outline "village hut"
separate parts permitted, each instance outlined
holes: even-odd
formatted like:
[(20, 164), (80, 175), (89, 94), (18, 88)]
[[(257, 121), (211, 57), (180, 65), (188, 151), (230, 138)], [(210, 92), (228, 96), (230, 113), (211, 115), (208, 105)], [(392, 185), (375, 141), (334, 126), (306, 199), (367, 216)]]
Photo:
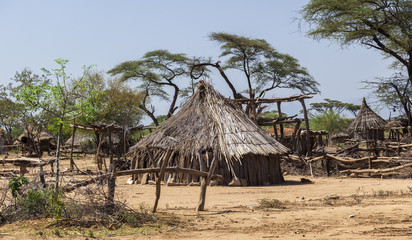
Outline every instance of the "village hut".
[(54, 136), (45, 131), (43, 131), (39, 133), (35, 131), (33, 131), (32, 136), (35, 139), (31, 139), (30, 135), (25, 130), (24, 133), (20, 135), (17, 139), (14, 144), (17, 145), (21, 145), (22, 147), (23, 152), (28, 149), (31, 154), (35, 149), (33, 149), (33, 144), (35, 145), (39, 154), (41, 154), (45, 151), (47, 151), (50, 155), (50, 150), (55, 150), (56, 148), (56, 140)]
[[(279, 183), (284, 181), (280, 167), (280, 156), (288, 153), (289, 149), (278, 142), (266, 132), (257, 126), (243, 111), (232, 104), (220, 94), (214, 90), (210, 84), (204, 81), (200, 81), (197, 90), (176, 115), (167, 120), (153, 132), (144, 138), (130, 149), (129, 154), (132, 158), (132, 168), (148, 168), (153, 164), (159, 164), (165, 158), (169, 159), (169, 167), (175, 166), (203, 171), (208, 171), (216, 159), (217, 163), (214, 173), (222, 175), (224, 179), (222, 184), (228, 184), (233, 179), (238, 180), (245, 185), (266, 185)], [(180, 183), (188, 183), (198, 181), (197, 177), (181, 173), (177, 173), (172, 179)], [(166, 175), (165, 180), (170, 179), (171, 175)]]
[(389, 130), (388, 139), (400, 140), (401, 139), (405, 136), (408, 136), (408, 120), (409, 119), (400, 117), (392, 120), (382, 127), (381, 126), (382, 129)]
[(349, 138), (350, 140), (350, 135), (346, 133), (341, 132), (337, 132), (332, 134), (329, 139), (330, 143), (330, 145), (335, 146), (341, 143), (345, 143)]
[(348, 129), (348, 133), (356, 140), (370, 140), (375, 139), (380, 140), (384, 140), (384, 130), (380, 128), (386, 124), (386, 121), (378, 115), (372, 110), (370, 108), (367, 104), (365, 98), (363, 98), (362, 104), (360, 109), (354, 120), (351, 124)]
[(81, 151), (91, 151), (95, 149), (96, 149), (96, 142), (95, 142), (93, 134), (87, 133), (89, 132), (80, 131), (76, 133), (74, 137), (74, 142), (72, 135), (65, 143), (65, 147), (67, 148), (71, 148), (72, 142), (72, 140), (73, 142), (73, 148), (78, 150)]

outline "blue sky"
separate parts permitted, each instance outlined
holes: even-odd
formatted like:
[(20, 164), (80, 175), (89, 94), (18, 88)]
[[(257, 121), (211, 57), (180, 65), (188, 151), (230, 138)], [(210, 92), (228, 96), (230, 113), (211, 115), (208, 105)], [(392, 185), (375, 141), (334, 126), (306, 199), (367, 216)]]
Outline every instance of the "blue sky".
[[(15, 73), (26, 67), (39, 74), (42, 67), (51, 68), (55, 67), (53, 60), (61, 57), (69, 60), (68, 71), (76, 77), (81, 75), (83, 65), (97, 64), (96, 70), (105, 71), (124, 61), (138, 59), (146, 52), (158, 49), (165, 49), (175, 53), (184, 53), (189, 56), (210, 57), (219, 61), (219, 46), (207, 38), (210, 32), (226, 32), (254, 38), (263, 38), (279, 51), (291, 55), (299, 60), (301, 65), (307, 68), (312, 76), (320, 83), (321, 94), (316, 96), (307, 103), (318, 102), (326, 98), (360, 104), (362, 97), (366, 97), (370, 102), (374, 101), (368, 90), (362, 89), (364, 80), (372, 80), (376, 77), (390, 76), (392, 72), (388, 67), (392, 61), (383, 58), (378, 52), (358, 46), (341, 47), (337, 44), (324, 40), (319, 42), (304, 36), (308, 26), (295, 19), (300, 17), (299, 10), (309, 1), (305, 0), (257, 0), (253, 1), (235, 0), (219, 1), (215, 0), (203, 1), (176, 0), (130, 1), (123, 0), (115, 1), (94, 0), (82, 1), (75, 0), (67, 1), (32, 1), (28, 0), (16, 1), (1, 0), (0, 5), (0, 30), (2, 34), (0, 40), (0, 84), (8, 84)], [(212, 78), (216, 89), (229, 97), (230, 92), (217, 72)], [(240, 74), (230, 72), (229, 77), (236, 80), (236, 86), (243, 89), (246, 83)], [(291, 115), (295, 114), (300, 109), (298, 104), (283, 105), (282, 110)], [(267, 97), (286, 96), (297, 93), (280, 89), (270, 93)], [(160, 107), (156, 114), (165, 114), (167, 110)], [(386, 118), (388, 110), (384, 109), (380, 113)]]

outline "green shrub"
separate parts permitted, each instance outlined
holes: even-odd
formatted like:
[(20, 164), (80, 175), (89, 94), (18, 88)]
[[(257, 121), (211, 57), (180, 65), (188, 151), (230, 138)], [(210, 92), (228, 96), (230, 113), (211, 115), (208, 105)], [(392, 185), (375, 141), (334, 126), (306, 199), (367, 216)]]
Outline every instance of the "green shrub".
[(31, 219), (35, 218), (46, 217), (61, 218), (65, 210), (65, 205), (63, 201), (64, 195), (61, 191), (57, 197), (52, 185), (51, 187), (37, 189), (37, 188), (30, 189), (26, 193), (21, 196), (17, 197), (16, 201), (15, 210), (14, 214), (18, 217), (25, 219)]
[(316, 130), (326, 130), (330, 133), (341, 132), (345, 132), (346, 130), (349, 126), (352, 120), (351, 119), (347, 119), (332, 110), (328, 110), (320, 114), (312, 114), (310, 117), (310, 125), (311, 129)]
[(8, 187), (12, 190), (12, 194), (15, 199), (18, 195), (19, 194), (21, 194), (21, 187), (25, 184), (29, 183), (29, 181), (26, 177), (22, 176), (18, 177), (15, 177), (9, 182)]

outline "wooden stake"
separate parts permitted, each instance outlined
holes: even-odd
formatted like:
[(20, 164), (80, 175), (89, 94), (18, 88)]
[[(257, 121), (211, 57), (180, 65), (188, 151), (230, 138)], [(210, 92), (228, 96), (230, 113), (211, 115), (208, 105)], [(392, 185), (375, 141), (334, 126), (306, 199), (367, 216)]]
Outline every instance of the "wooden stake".
[(306, 128), (306, 139), (307, 151), (306, 155), (309, 156), (311, 156), (312, 152), (311, 153), (312, 148), (311, 150), (310, 132), (309, 121), (307, 112), (305, 104), (304, 99), (299, 99), (300, 103), (301, 103), (304, 115), (304, 117)]
[[(206, 194), (207, 186), (209, 183), (217, 164), (218, 160), (217, 154), (214, 154), (213, 159), (211, 165), (209, 169), (208, 175), (206, 177), (202, 177), (201, 184), (201, 188), (200, 197), (197, 209), (197, 211), (204, 211), (205, 200)], [(203, 160), (204, 159), (200, 160), (203, 161)]]
[(156, 183), (156, 196), (155, 201), (152, 212), (155, 213), (157, 209), (158, 203), (160, 198), (161, 188), (161, 182), (164, 176), (165, 170), (166, 167), (169, 162), (170, 158), (174, 155), (170, 153), (172, 152), (170, 151), (169, 150), (164, 158), (163, 158), (160, 170), (160, 172), (157, 176)]
[[(284, 141), (284, 133), (283, 124), (281, 123), (279, 124), (280, 128), (280, 139), (283, 144)], [(279, 117), (282, 117), (281, 104), (281, 102), (277, 102), (278, 114)]]
[(70, 171), (73, 171), (74, 167), (73, 152), (74, 145), (75, 135), (76, 131), (75, 118), (73, 120), (73, 124), (74, 128), (73, 126), (72, 139), (71, 144), (70, 161)]

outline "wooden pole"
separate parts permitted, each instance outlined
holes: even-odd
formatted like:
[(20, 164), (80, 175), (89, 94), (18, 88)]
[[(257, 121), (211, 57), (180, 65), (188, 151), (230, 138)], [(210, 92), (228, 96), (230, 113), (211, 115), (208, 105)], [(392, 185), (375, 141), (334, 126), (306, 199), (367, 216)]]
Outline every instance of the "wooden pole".
[(209, 171), (207, 176), (202, 178), (201, 183), (201, 189), (199, 201), (197, 209), (197, 211), (204, 211), (205, 200), (206, 196), (207, 185), (208, 185), (215, 169), (217, 165), (218, 159), (218, 154), (214, 154), (212, 162), (210, 166)]
[(307, 111), (305, 104), (304, 99), (299, 99), (300, 102), (302, 106), (304, 117), (306, 128), (306, 138), (307, 152), (306, 154), (307, 156), (311, 156), (312, 153), (310, 137), (310, 132), (309, 121)]
[(123, 127), (123, 147), (124, 159), (125, 163), (127, 161), (126, 157), (127, 151), (126, 136), (127, 133), (126, 132), (125, 127)]
[(276, 125), (275, 122), (273, 125), (275, 137), (276, 140), (279, 140), (279, 138)]
[(111, 132), (109, 127), (108, 129), (108, 136), (109, 144), (108, 142), (109, 147), (110, 159), (110, 163), (109, 170), (111, 174), (108, 180), (108, 206), (114, 206), (115, 185), (116, 177), (116, 164), (113, 159), (113, 153), (111, 137)]
[(300, 121), (296, 123), (293, 134), (292, 133), (291, 149), (293, 153), (297, 148), (296, 147), (296, 139), (298, 132), (298, 131), (300, 128), (301, 121)]
[(172, 155), (171, 155), (171, 151), (168, 151), (165, 157), (163, 158), (159, 174), (157, 175), (156, 184), (156, 196), (155, 201), (152, 212), (155, 213), (157, 209), (158, 203), (160, 198), (161, 188), (161, 182), (164, 177), (166, 167), (169, 162)]
[[(284, 141), (284, 134), (283, 123), (281, 123), (279, 124), (280, 128), (280, 139), (283, 144)], [(278, 114), (279, 117), (282, 117), (281, 104), (281, 102), (277, 102)]]
[(74, 167), (73, 154), (74, 143), (76, 130), (75, 117), (73, 120), (73, 126), (72, 139), (71, 144), (70, 161), (70, 171), (73, 171)]

